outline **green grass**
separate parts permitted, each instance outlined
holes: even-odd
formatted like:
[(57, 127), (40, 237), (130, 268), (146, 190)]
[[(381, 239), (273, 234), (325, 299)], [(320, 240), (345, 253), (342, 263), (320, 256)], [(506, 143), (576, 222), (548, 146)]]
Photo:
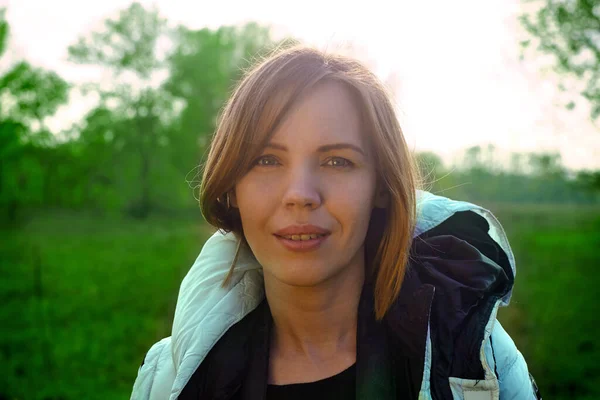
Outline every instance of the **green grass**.
[(200, 223), (200, 218), (171, 221), (165, 218), (143, 222), (87, 217), (54, 217), (37, 221), (18, 231), (0, 232), (0, 303), (0, 399), (128, 399), (141, 359), (152, 343), (169, 334), (177, 292), (181, 279), (192, 264), (208, 234), (208, 230)]
[(600, 348), (595, 340), (600, 326), (600, 317), (597, 311), (597, 295), (600, 285), (600, 210), (596, 208), (526, 207), (516, 207), (511, 209), (498, 209), (496, 213), (507, 230), (517, 262), (517, 275), (513, 298), (510, 307), (501, 310), (499, 318), (509, 332), (524, 355), (544, 397), (555, 399), (600, 399)]
[[(90, 216), (55, 213), (38, 218), (18, 230), (0, 230), (0, 392), (0, 399), (128, 399), (142, 356), (155, 341), (169, 335), (179, 285), (210, 232), (200, 221), (200, 217), (154, 218), (144, 222)], [(525, 356), (545, 398), (562, 399), (600, 399), (599, 367), (600, 351), (594, 337), (600, 322), (595, 306), (596, 294), (600, 285), (600, 209), (579, 208), (490, 205), (505, 227), (517, 259), (517, 281), (511, 306), (501, 310), (499, 317)]]

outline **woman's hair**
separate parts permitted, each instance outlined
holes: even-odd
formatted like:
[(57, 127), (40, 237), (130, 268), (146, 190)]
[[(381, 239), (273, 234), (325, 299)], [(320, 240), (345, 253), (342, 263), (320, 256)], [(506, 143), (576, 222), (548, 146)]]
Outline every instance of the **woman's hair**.
[[(387, 91), (377, 77), (358, 61), (341, 55), (328, 54), (309, 47), (298, 46), (277, 51), (248, 72), (238, 85), (221, 114), (204, 168), (200, 192), (200, 205), (203, 215), (210, 224), (222, 230), (235, 233), (241, 244), (247, 246), (238, 209), (229, 207), (228, 197), (238, 181), (246, 174), (292, 106), (301, 96), (320, 82), (331, 81), (342, 83), (350, 89), (361, 107), (362, 127), (374, 150), (379, 187), (388, 192), (388, 206), (384, 209), (373, 209), (365, 245), (366, 261), (368, 277), (374, 280), (374, 304), (377, 319), (382, 319), (399, 294), (409, 256), (416, 215), (416, 189), (418, 181), (418, 173), (413, 156), (407, 145)], [(222, 285), (227, 285), (235, 266), (236, 254), (229, 273)]]

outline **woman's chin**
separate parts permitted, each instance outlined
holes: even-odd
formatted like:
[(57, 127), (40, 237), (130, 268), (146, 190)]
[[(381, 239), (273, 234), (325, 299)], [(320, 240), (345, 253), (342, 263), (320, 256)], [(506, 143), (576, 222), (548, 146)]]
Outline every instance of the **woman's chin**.
[(329, 282), (338, 275), (340, 271), (332, 270), (322, 266), (312, 264), (310, 265), (303, 265), (302, 263), (294, 264), (293, 265), (287, 264), (285, 268), (277, 271), (272, 271), (271, 276), (275, 280), (288, 286), (301, 288), (317, 287), (321, 286)]

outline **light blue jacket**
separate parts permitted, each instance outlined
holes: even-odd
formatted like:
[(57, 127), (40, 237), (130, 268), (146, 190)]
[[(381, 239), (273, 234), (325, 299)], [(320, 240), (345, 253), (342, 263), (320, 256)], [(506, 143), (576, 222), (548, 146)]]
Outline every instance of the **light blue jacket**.
[[(146, 355), (144, 363), (139, 369), (131, 397), (135, 400), (177, 399), (192, 375), (211, 349), (228, 329), (257, 307), (264, 297), (262, 269), (251, 254), (242, 250), (237, 261), (231, 287), (224, 289), (221, 284), (231, 265), (237, 244), (234, 235), (217, 232), (205, 244), (199, 256), (183, 281), (180, 290), (173, 324), (172, 335), (154, 344)], [(525, 360), (511, 339), (496, 318), (498, 308), (509, 304), (511, 292), (497, 302), (485, 329), (484, 339), (480, 347), (480, 358), (485, 374), (485, 380), (470, 380), (449, 377), (449, 381), (454, 399), (477, 400), (536, 399)], [(515, 275), (516, 271), (514, 257), (503, 229), (491, 212), (471, 203), (455, 201), (423, 191), (418, 191), (418, 220), (414, 235), (415, 237), (439, 225), (457, 212), (470, 210), (484, 217), (489, 223), (489, 236), (499, 244), (506, 254)], [(429, 380), (431, 365), (431, 341), (428, 334), (423, 379), (418, 399), (431, 399)]]

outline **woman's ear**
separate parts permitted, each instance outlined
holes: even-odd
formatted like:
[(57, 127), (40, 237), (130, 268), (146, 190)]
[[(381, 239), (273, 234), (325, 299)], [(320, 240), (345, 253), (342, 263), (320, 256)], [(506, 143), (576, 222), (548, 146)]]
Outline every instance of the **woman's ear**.
[(237, 199), (235, 192), (235, 189), (233, 189), (227, 193), (230, 203), (230, 206), (233, 208), (238, 208), (238, 204)]
[(373, 204), (375, 208), (380, 208), (384, 209), (388, 207), (390, 198), (389, 191), (385, 189), (382, 185), (378, 184), (376, 188), (376, 190)]

